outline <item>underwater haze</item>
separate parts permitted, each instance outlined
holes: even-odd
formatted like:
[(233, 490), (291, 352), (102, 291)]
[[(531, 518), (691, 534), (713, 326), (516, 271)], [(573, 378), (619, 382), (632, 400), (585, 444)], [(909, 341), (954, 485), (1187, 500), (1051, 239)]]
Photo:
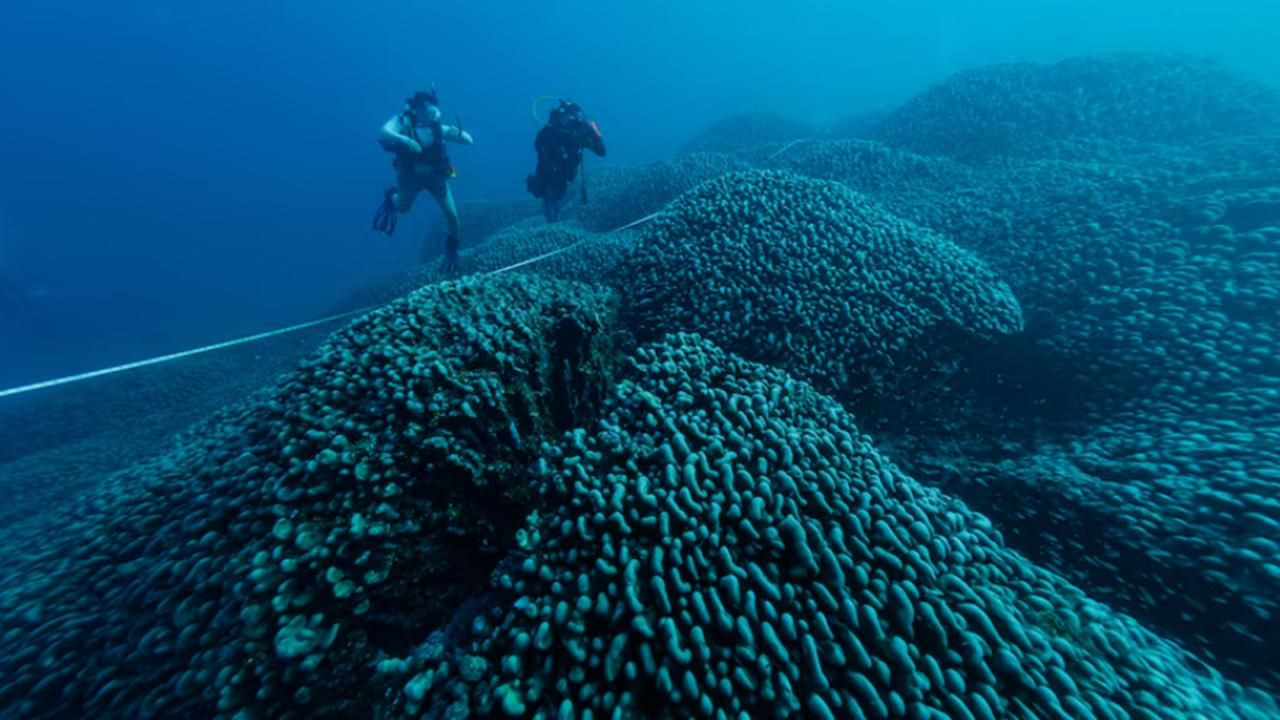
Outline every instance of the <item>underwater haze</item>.
[(1276, 2), (676, 3), (93, 4), (77, 1), (0, 10), (0, 558), (0, 718), (442, 719), (1265, 720), (1280, 718), (1280, 27)]
[(593, 3), (379, 2), (367, 7), (338, 3), (93, 3), (74, 0), (55, 4), (17, 3), (5, 9), (0, 29), (0, 91), (5, 99), (0, 125), (0, 382), (8, 386), (200, 345), (322, 315), (355, 288), (403, 269), (418, 259), (421, 239), (438, 222), (431, 207), (405, 218), (410, 229), (390, 241), (367, 232), (368, 217), (389, 177), (388, 157), (372, 142), (378, 127), (412, 91), (436, 81), (447, 118), (459, 115), (479, 142), (455, 153), (458, 199), (520, 197), (533, 163), (531, 101), (544, 93), (577, 99), (602, 123), (612, 163), (664, 158), (695, 132), (730, 113), (764, 109), (823, 127), (858, 112), (881, 111), (956, 70), (995, 61), (1053, 59), (1084, 52), (1125, 50), (1197, 52), (1223, 57), (1238, 69), (1278, 78), (1274, 33), (1280, 10), (1264, 0), (1088, 2), (722, 3)]

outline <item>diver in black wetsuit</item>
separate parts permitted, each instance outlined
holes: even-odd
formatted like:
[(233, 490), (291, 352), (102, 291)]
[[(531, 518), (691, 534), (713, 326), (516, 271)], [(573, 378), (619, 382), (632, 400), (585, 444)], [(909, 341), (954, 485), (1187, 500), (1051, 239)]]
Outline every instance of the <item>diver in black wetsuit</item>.
[(527, 177), (526, 185), (530, 193), (543, 201), (543, 210), (548, 222), (557, 222), (568, 185), (576, 178), (583, 157), (583, 150), (588, 149), (602, 158), (606, 153), (601, 131), (596, 123), (587, 119), (581, 107), (572, 101), (562, 100), (552, 112), (545, 126), (536, 134), (535, 147), (538, 157), (535, 173)]

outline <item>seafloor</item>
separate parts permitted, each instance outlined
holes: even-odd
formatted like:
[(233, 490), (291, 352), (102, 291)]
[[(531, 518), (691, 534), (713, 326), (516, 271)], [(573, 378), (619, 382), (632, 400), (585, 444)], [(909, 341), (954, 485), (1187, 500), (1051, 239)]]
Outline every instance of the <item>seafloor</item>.
[[(326, 338), (290, 339), (0, 404), (6, 435), (0, 455), (5, 582), (0, 587), (0, 718), (955, 718), (1277, 718), (1280, 657), (1280, 92), (1197, 58), (1115, 55), (983, 68), (953, 76), (881, 118), (853, 118), (826, 132), (764, 114), (731, 118), (703, 133), (668, 163), (590, 171), (591, 200), (559, 225), (543, 225), (530, 202), (465, 205), (467, 278), (444, 283), (427, 269), (351, 300), (388, 303)], [(496, 277), (482, 273), (576, 242), (571, 251)], [(607, 231), (658, 210), (655, 220), (625, 232)]]

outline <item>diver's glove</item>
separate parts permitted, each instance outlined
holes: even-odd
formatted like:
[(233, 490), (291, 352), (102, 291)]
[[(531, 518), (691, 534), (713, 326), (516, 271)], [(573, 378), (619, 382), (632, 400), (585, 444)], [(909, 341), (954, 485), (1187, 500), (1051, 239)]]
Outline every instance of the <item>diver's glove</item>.
[(445, 274), (454, 275), (457, 271), (459, 241), (457, 236), (451, 234), (446, 237), (445, 253), (442, 262), (441, 269)]

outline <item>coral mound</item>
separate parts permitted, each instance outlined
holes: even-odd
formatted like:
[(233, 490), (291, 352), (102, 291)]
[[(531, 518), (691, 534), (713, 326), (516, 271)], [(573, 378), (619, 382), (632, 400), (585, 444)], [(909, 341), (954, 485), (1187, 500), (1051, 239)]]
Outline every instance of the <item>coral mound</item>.
[(10, 717), (218, 717), (360, 716), (380, 690), (369, 682), (374, 658), (420, 640), (418, 632), (441, 624), (474, 593), (515, 543), (514, 532), (535, 492), (527, 469), (543, 440), (588, 420), (608, 384), (600, 334), (611, 316), (611, 295), (603, 290), (528, 278), (434, 285), (357, 321), (339, 333), (265, 404), (245, 407), (192, 446), (126, 472), (60, 519), (57, 534), (40, 535), (11, 565), (0, 603), (0, 705)]
[(961, 72), (921, 94), (890, 115), (871, 133), (874, 138), (915, 152), (981, 159), (999, 155), (1067, 156), (1111, 154), (1127, 143), (1184, 144), (1230, 136), (1272, 132), (1280, 128), (1280, 94), (1270, 87), (1236, 75), (1214, 61), (1191, 57), (1130, 54), (1077, 57), (1049, 66), (1027, 63), (997, 65)]
[(626, 316), (644, 338), (679, 329), (695, 331), (731, 351), (782, 367), (827, 391), (849, 395), (886, 380), (897, 364), (926, 356), (942, 346), (943, 336), (986, 337), (1019, 331), (1022, 322), (1019, 305), (1008, 289), (975, 256), (934, 233), (900, 219), (843, 185), (776, 172), (747, 172), (726, 175), (683, 195), (647, 231), (620, 269)]
[[(592, 232), (574, 220), (550, 224), (539, 218), (522, 221), (495, 233), (480, 246), (461, 251), (457, 270), (462, 273), (482, 275), (497, 272), (517, 272), (577, 281), (593, 282), (613, 271), (625, 252), (634, 243), (635, 233), (626, 231), (607, 234)], [(413, 275), (413, 282), (419, 286), (448, 280), (449, 276), (433, 265), (420, 267)], [(542, 258), (534, 262), (528, 262), (535, 258)]]
[(811, 137), (816, 134), (814, 128), (774, 113), (757, 112), (732, 116), (724, 119), (702, 132), (682, 148), (681, 153), (704, 152), (732, 153), (752, 150), (761, 146), (781, 144), (799, 138)]
[(784, 374), (729, 355), (693, 335), (676, 335), (636, 353), (635, 370), (618, 385), (600, 422), (548, 451), (546, 503), (529, 525), (524, 559), (496, 579), (510, 599), (473, 621), (464, 642), (430, 642), (408, 659), (382, 665), (405, 679), (397, 708), (408, 717), (861, 718), (942, 718), (1264, 717), (1269, 705), (1193, 665), (1188, 656), (1005, 549), (987, 519), (905, 476), (877, 452), (838, 405)]
[(589, 202), (572, 209), (572, 215), (580, 218), (586, 227), (601, 232), (607, 232), (658, 210), (681, 194), (704, 182), (730, 172), (748, 169), (748, 165), (728, 155), (713, 153), (694, 153), (679, 156), (669, 161), (653, 163), (634, 168), (603, 167), (588, 169)]

